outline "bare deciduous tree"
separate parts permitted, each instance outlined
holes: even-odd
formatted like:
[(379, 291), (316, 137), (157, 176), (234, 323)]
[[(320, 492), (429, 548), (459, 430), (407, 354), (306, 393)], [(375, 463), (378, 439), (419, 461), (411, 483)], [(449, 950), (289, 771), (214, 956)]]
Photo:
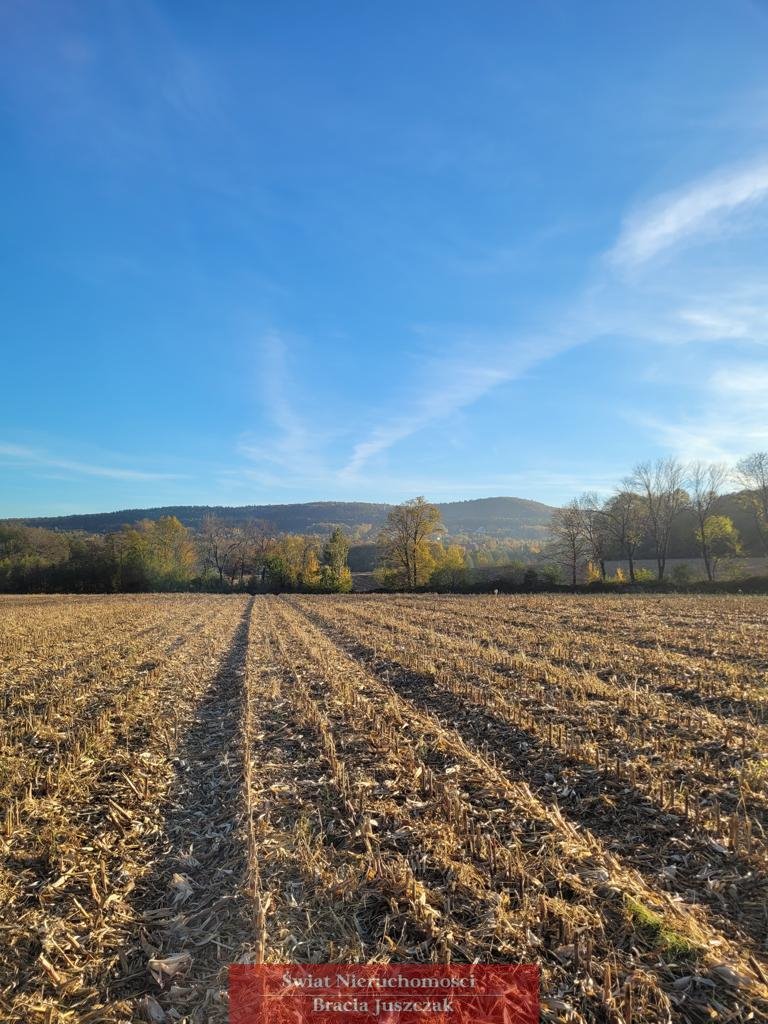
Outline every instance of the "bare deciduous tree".
[(763, 547), (768, 555), (768, 452), (762, 451), (747, 456), (738, 462), (736, 468), (737, 479), (744, 489), (743, 500), (753, 512), (757, 528)]
[(268, 560), (276, 540), (276, 532), (274, 526), (268, 521), (260, 519), (255, 519), (247, 521), (243, 528), (243, 547), (241, 561), (241, 583), (245, 572), (249, 571), (254, 574), (258, 573), (261, 587), (265, 585)]
[(588, 549), (590, 560), (597, 564), (602, 581), (606, 579), (606, 568), (605, 564), (611, 539), (606, 514), (598, 495), (593, 492), (586, 492), (577, 500), (581, 511), (583, 537)]
[(550, 524), (550, 531), (553, 541), (553, 552), (559, 564), (567, 571), (572, 587), (576, 587), (580, 570), (588, 552), (588, 544), (585, 536), (583, 512), (579, 499), (575, 499), (554, 512)]
[(626, 556), (628, 563), (630, 581), (635, 583), (635, 554), (643, 538), (646, 518), (643, 499), (629, 487), (625, 486), (606, 502), (604, 509), (608, 530), (621, 555)]
[(663, 580), (666, 566), (672, 529), (677, 518), (688, 505), (688, 497), (684, 489), (685, 467), (672, 457), (639, 464), (635, 468), (631, 478), (632, 488), (639, 491), (644, 499), (647, 531), (653, 547), (657, 565), (659, 582)]
[(232, 526), (216, 516), (210, 515), (204, 518), (200, 533), (203, 561), (205, 566), (216, 571), (220, 584), (224, 583), (225, 574), (232, 584), (239, 568), (243, 542), (242, 531), (238, 528)]
[(710, 540), (711, 532), (707, 525), (712, 515), (721, 491), (729, 476), (728, 468), (724, 465), (713, 463), (693, 462), (688, 469), (688, 482), (690, 497), (690, 506), (695, 516), (697, 525), (696, 534), (708, 579), (713, 580), (716, 566), (713, 559)]

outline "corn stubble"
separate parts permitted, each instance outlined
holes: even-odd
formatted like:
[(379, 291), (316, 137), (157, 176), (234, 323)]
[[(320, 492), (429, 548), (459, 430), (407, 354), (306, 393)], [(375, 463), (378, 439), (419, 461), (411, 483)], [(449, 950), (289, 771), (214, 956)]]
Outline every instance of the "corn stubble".
[(768, 946), (766, 692), (768, 600), (735, 598), (383, 597), (144, 596), (94, 598), (7, 598), (0, 605), (0, 1020), (11, 1022), (225, 1022), (227, 965), (232, 962), (536, 962), (542, 966), (543, 1021), (618, 1024), (768, 1020)]

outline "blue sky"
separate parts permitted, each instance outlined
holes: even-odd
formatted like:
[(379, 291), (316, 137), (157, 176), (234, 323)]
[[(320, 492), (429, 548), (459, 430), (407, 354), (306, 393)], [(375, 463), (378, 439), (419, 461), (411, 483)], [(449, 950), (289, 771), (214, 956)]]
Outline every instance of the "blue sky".
[(398, 500), (421, 492), (439, 501), (506, 493), (555, 503), (588, 488), (608, 491), (639, 459), (661, 455), (732, 460), (768, 443), (768, 3), (531, 2), (313, 3), (11, 2), (0, 6), (4, 59), (0, 66), (2, 397), (0, 405), (0, 515), (50, 514), (182, 503), (239, 504), (327, 499)]

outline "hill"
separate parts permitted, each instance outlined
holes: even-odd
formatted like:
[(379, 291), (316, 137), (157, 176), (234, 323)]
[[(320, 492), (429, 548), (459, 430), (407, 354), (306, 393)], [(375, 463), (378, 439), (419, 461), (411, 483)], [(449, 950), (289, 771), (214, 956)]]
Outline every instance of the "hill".
[[(199, 528), (206, 515), (215, 515), (229, 522), (239, 522), (254, 519), (268, 521), (278, 532), (325, 533), (337, 525), (352, 530), (369, 526), (377, 529), (384, 521), (390, 505), (361, 502), (313, 502), (297, 504), (230, 506), (172, 506), (53, 517), (38, 517), (9, 521), (61, 531), (82, 531), (94, 533), (106, 533), (143, 519), (155, 520), (163, 516), (175, 515), (186, 527)], [(534, 501), (512, 497), (494, 497), (438, 504), (448, 535), (477, 534), (525, 540), (541, 539), (553, 510), (547, 505)]]

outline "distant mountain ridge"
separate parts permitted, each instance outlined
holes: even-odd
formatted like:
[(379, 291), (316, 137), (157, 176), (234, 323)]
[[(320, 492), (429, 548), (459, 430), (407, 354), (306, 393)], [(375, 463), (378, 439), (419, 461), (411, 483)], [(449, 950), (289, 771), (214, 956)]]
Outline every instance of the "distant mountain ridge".
[[(336, 525), (352, 529), (369, 524), (374, 527), (382, 526), (391, 505), (383, 503), (351, 502), (311, 502), (293, 504), (230, 506), (171, 506), (52, 517), (33, 517), (6, 521), (64, 531), (82, 531), (94, 533), (106, 533), (143, 519), (155, 520), (163, 516), (174, 515), (187, 527), (199, 528), (205, 516), (214, 515), (232, 523), (252, 519), (266, 520), (279, 532), (324, 533)], [(491, 497), (437, 504), (448, 535), (479, 534), (525, 540), (542, 539), (554, 508), (540, 502), (512, 497)]]

